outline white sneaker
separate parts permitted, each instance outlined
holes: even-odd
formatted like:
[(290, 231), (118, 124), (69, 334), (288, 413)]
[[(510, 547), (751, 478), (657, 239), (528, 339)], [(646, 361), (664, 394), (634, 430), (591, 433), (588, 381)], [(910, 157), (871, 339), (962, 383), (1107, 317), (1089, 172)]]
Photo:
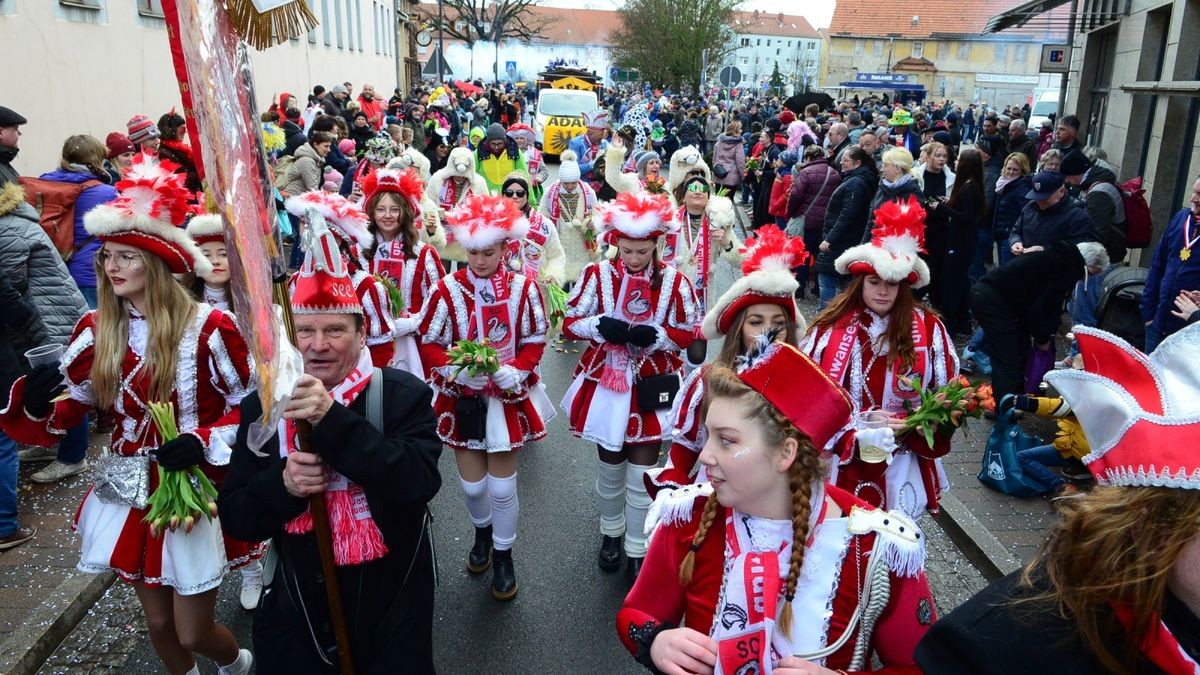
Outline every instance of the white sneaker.
[(250, 673), (253, 662), (253, 654), (248, 650), (240, 648), (238, 657), (233, 663), (218, 668), (218, 675), (246, 675)]
[(57, 456), (57, 449), (37, 446), (22, 447), (18, 451), (18, 459), (22, 463), (45, 461), (55, 460)]
[(258, 607), (263, 587), (262, 578), (263, 567), (258, 560), (241, 569), (242, 584), (240, 595), (240, 603), (245, 610), (250, 611)]
[(31, 477), (32, 481), (38, 483), (53, 483), (72, 476), (80, 474), (87, 470), (89, 466), (86, 459), (76, 463), (65, 463), (55, 460), (43, 469), (35, 473)]

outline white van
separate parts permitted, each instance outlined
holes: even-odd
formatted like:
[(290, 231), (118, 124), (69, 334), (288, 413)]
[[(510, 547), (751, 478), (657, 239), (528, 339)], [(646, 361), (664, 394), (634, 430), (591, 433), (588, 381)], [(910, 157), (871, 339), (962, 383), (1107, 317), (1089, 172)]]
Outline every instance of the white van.
[(599, 107), (597, 94), (591, 90), (545, 88), (540, 91), (533, 123), (536, 146), (549, 156), (557, 156), (566, 150), (571, 139), (585, 132), (583, 114), (595, 110)]
[(1060, 99), (1060, 93), (1058, 89), (1045, 90), (1035, 94), (1031, 110), (1028, 129), (1035, 136), (1040, 129), (1044, 120), (1048, 120), (1052, 114), (1057, 112)]

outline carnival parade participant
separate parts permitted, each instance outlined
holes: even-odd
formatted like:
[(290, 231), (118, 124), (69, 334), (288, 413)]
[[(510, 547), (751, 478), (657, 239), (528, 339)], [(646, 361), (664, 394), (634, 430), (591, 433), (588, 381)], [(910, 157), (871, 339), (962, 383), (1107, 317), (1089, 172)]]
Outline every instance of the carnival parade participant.
[(590, 185), (581, 179), (580, 167), (572, 150), (562, 153), (558, 179), (550, 184), (538, 208), (542, 215), (557, 229), (565, 255), (565, 281), (569, 282), (578, 278), (586, 265), (595, 262), (601, 258), (600, 241), (593, 222), (594, 213), (597, 206), (597, 195)]
[[(196, 274), (185, 275), (185, 282), (195, 299), (213, 308), (227, 313), (236, 320), (229, 290), (230, 274), (224, 224), (222, 218), (216, 214), (201, 214), (192, 217), (188, 222), (186, 231), (210, 265), (210, 271), (202, 277)], [(244, 609), (253, 610), (258, 606), (263, 587), (263, 566), (260, 560), (255, 559), (239, 569), (242, 585), (238, 600)]]
[[(432, 246), (437, 250), (443, 250), (446, 245), (446, 238), (445, 231), (440, 222), (440, 216), (438, 206), (423, 189), (419, 203), (423, 223), (418, 232), (421, 241)], [(427, 185), (431, 178), (429, 159), (422, 153), (410, 147), (388, 162), (386, 169), (402, 172), (411, 169), (416, 172), (423, 185)]]
[[(476, 173), (475, 156), (468, 148), (454, 147), (449, 153), (444, 167), (434, 172), (426, 186), (426, 195), (437, 204), (438, 219), (444, 223), (448, 211), (463, 203), (468, 196), (474, 195), (485, 196), (489, 194), (487, 184), (483, 177)], [(465, 251), (460, 244), (447, 237), (447, 242), (444, 248), (438, 251), (443, 261), (451, 270), (456, 270), (464, 266), (467, 260)]]
[(791, 675), (870, 671), (876, 657), (888, 672), (913, 672), (913, 649), (934, 619), (933, 598), (924, 573), (925, 541), (918, 527), (905, 515), (876, 509), (829, 483), (822, 449), (833, 446), (852, 423), (853, 405), (847, 393), (793, 346), (768, 340), (765, 335), (760, 345), (740, 361), (737, 370), (717, 365), (706, 377), (708, 439), (699, 457), (711, 482), (662, 494), (654, 509), (657, 525), (643, 571), (616, 618), (619, 637), (636, 659), (656, 673), (772, 673)]
[(601, 176), (594, 175), (593, 165), (596, 160), (601, 157), (608, 144), (607, 139), (611, 117), (610, 113), (603, 109), (599, 109), (583, 114), (585, 133), (575, 137), (568, 143), (568, 149), (575, 155), (574, 160), (579, 163), (580, 179), (594, 189), (598, 189)]
[[(512, 600), (519, 591), (511, 552), (516, 538), (519, 507), (517, 491), (517, 455), (515, 451), (546, 436), (546, 424), (556, 415), (536, 369), (545, 349), (545, 336), (549, 328), (542, 296), (535, 280), (507, 270), (502, 264), (508, 241), (522, 241), (530, 224), (510, 200), (486, 195), (473, 195), (448, 214), (446, 222), (452, 237), (467, 251), (469, 266), (441, 280), (426, 301), (419, 329), (422, 340), (422, 355), (437, 395), (434, 405), (438, 434), (444, 443), (454, 449), (467, 508), (475, 530), (475, 542), (468, 556), (467, 571), (478, 575), (493, 566), (492, 596), (499, 601)], [(462, 340), (484, 341), (497, 351), (498, 369), (488, 374), (451, 364), (447, 350)]]
[(920, 433), (906, 433), (903, 417), (906, 402), (919, 403), (920, 388), (942, 387), (958, 376), (958, 355), (942, 322), (932, 310), (916, 302), (911, 291), (929, 284), (929, 267), (918, 256), (922, 243), (925, 211), (914, 197), (905, 202), (886, 202), (875, 214), (876, 229), (872, 242), (847, 249), (834, 263), (839, 274), (853, 275), (853, 282), (814, 322), (801, 347), (837, 382), (845, 387), (862, 413), (882, 411), (895, 437), (895, 449), (889, 462), (874, 458), (864, 459), (858, 451), (846, 450), (837, 465), (836, 484), (872, 505), (903, 512), (915, 519), (927, 508), (936, 515), (941, 493), (950, 487), (939, 459), (951, 450), (950, 435), (938, 433), (931, 448)]
[(1037, 555), (1024, 567), (993, 583), (935, 624), (916, 648), (916, 662), (929, 675), (971, 672), (985, 675), (1018, 672), (1035, 674), (1114, 673), (1193, 673), (1200, 669), (1200, 651), (1195, 638), (1200, 609), (1200, 578), (1196, 573), (1200, 552), (1200, 468), (1194, 448), (1200, 414), (1199, 326), (1193, 324), (1163, 341), (1153, 353), (1143, 354), (1116, 336), (1080, 325), (1073, 328), (1085, 370), (1053, 370), (1046, 378), (1071, 406), (1091, 447), (1085, 461), (1097, 484), (1089, 493), (1057, 502), (1060, 518)]
[[(208, 275), (210, 265), (182, 228), (191, 196), (175, 166), (165, 160), (156, 167), (144, 164), (134, 168), (118, 186), (119, 198), (86, 213), (85, 229), (103, 243), (95, 260), (99, 308), (83, 315), (59, 364), (38, 366), (14, 384), (8, 408), (0, 414), (0, 426), (16, 441), (50, 447), (91, 409), (112, 410), (117, 425), (73, 524), (83, 540), (78, 569), (91, 573), (112, 571), (134, 586), (147, 620), (151, 642), (166, 670), (174, 674), (199, 673), (193, 652), (209, 657), (229, 673), (249, 673), (251, 652), (239, 649), (232, 632), (213, 621), (217, 589), (225, 573), (259, 556), (262, 549), (225, 538), (218, 518), (199, 517), (174, 529), (146, 521), (149, 496), (159, 489), (158, 470), (177, 471), (198, 467), (218, 482), (224, 475), (239, 418), (239, 403), (250, 387), (251, 365), (247, 345), (231, 317), (193, 299), (172, 274)], [(148, 410), (151, 402), (173, 403), (181, 435), (165, 443)], [(59, 395), (66, 374), (66, 396)]]
[(544, 186), (549, 176), (548, 168), (545, 163), (542, 152), (535, 146), (535, 136), (531, 127), (527, 124), (519, 122), (509, 126), (505, 135), (514, 140), (524, 157), (532, 189), (529, 200), (530, 204), (535, 207), (539, 204), (544, 190)]
[(712, 181), (711, 170), (701, 154), (695, 147), (685, 146), (672, 154), (670, 158), (670, 167), (668, 175), (667, 190), (676, 207), (684, 205), (686, 194), (685, 190), (689, 180), (696, 176), (704, 178), (706, 185), (711, 185)]
[(799, 311), (793, 295), (799, 285), (791, 271), (810, 257), (800, 238), (789, 238), (776, 226), (763, 226), (747, 241), (743, 249), (742, 277), (729, 288), (708, 311), (701, 326), (701, 334), (705, 340), (721, 341), (716, 357), (693, 371), (684, 380), (671, 412), (671, 441), (665, 466), (647, 473), (647, 486), (653, 498), (660, 488), (677, 488), (691, 483), (704, 481), (703, 473), (696, 474), (696, 460), (707, 439), (703, 420), (704, 378), (714, 365), (735, 366), (737, 359), (752, 348), (761, 334), (773, 332), (778, 340), (797, 347), (808, 326)]
[(650, 502), (643, 477), (655, 464), (662, 441), (669, 436), (669, 411), (679, 386), (680, 352), (691, 343), (695, 321), (694, 294), (686, 276), (657, 258), (658, 239), (679, 229), (665, 195), (620, 194), (615, 201), (602, 207), (598, 220), (605, 242), (618, 249), (617, 258), (588, 264), (572, 290), (563, 329), (565, 337), (589, 342), (575, 371), (575, 377), (561, 404), (568, 414), (570, 430), (577, 437), (598, 444), (597, 490), (602, 539), (599, 566), (610, 573), (619, 569), (623, 537), (629, 579), (637, 578), (647, 548), (643, 525)]
[(622, 171), (622, 159), (626, 150), (624, 139), (619, 134), (610, 143), (604, 155), (604, 179), (617, 193), (634, 192), (644, 190), (654, 193), (666, 191), (666, 182), (660, 175), (662, 160), (657, 152), (650, 150), (634, 149), (631, 154), (632, 171)]
[(531, 199), (531, 180), (525, 173), (515, 172), (505, 179), (501, 192), (502, 196), (512, 201), (529, 221), (531, 227), (522, 240), (509, 240), (504, 260), (510, 270), (521, 274), (540, 283), (561, 287), (565, 280), (565, 254), (556, 228), (552, 227), (543, 214), (533, 209)]
[(394, 319), (395, 353), (389, 366), (409, 372), (424, 380), (428, 376), (420, 357), (418, 328), (422, 309), (433, 288), (445, 274), (440, 258), (434, 247), (420, 240), (417, 223), (424, 221), (421, 203), (424, 194), (423, 185), (414, 169), (402, 172), (380, 169), (369, 176), (363, 186), (368, 220), (367, 229), (373, 237), (373, 244), (365, 251), (371, 274), (383, 279), (388, 285)]
[[(249, 446), (250, 426), (263, 414), (258, 392), (247, 395), (227, 480), (217, 500), (232, 535), (249, 540), (271, 539), (278, 558), (273, 581), (254, 622), (252, 634), (259, 672), (328, 675), (341, 672), (309, 497), (322, 493), (327, 513), (334, 566), (339, 583), (351, 658), (358, 673), (434, 673), (432, 641), (434, 569), (428, 505), (442, 484), (437, 466), (441, 448), (436, 435), (430, 388), (410, 373), (373, 367), (367, 348), (363, 310), (335, 238), (320, 221), (314, 221), (310, 246), (291, 294), (297, 347), (304, 358), (304, 373), (292, 391), (277, 430), (258, 451)], [(312, 425), (303, 446), (300, 421)]]
[[(679, 230), (664, 237), (662, 260), (680, 270), (692, 284), (698, 305), (697, 316), (702, 317), (706, 313), (710, 298), (717, 298), (732, 285), (739, 275), (742, 256), (738, 239), (733, 230), (735, 219), (733, 202), (726, 197), (710, 195), (711, 185), (702, 176), (692, 176), (684, 181), (684, 198), (675, 215)], [(694, 340), (688, 351), (687, 366), (696, 367), (708, 358), (707, 343), (697, 325)]]
[[(338, 243), (339, 249), (347, 260), (348, 270), (358, 298), (363, 307), (367, 345), (374, 364), (380, 368), (391, 363), (396, 351), (396, 316), (387, 287), (372, 275), (370, 263), (366, 253), (374, 243), (374, 236), (368, 229), (369, 217), (359, 207), (339, 195), (316, 190), (291, 197), (284, 202), (288, 212), (300, 219), (322, 218)], [(293, 275), (290, 283), (295, 284), (297, 276)]]

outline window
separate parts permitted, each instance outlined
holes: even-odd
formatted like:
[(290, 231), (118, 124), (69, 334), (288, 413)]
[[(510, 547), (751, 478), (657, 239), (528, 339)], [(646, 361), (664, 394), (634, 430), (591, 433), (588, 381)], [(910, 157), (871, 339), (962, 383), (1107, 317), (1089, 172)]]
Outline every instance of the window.
[(855, 40), (854, 45), (853, 52), (855, 56), (860, 56), (864, 55), (865, 51), (865, 40)]
[(881, 40), (875, 40), (873, 46), (873, 50), (874, 56), (878, 57), (882, 57), (883, 55), (884, 42)]
[(962, 61), (968, 61), (970, 58), (970, 43), (966, 42), (962, 42), (957, 45), (956, 56), (957, 60)]
[(937, 43), (936, 57), (938, 61), (943, 61), (949, 58), (950, 54), (950, 44), (947, 42)]
[(83, 23), (103, 24), (108, 22), (106, 5), (108, 0), (59, 0), (54, 6), (54, 19)]
[(807, 45), (807, 49), (811, 50), (815, 50), (817, 47), (817, 43), (814, 41), (808, 41)]
[(353, 0), (355, 7), (355, 24), (358, 43), (358, 50), (360, 53), (364, 51), (364, 47), (362, 23), (361, 0)]
[(749, 60), (748, 57), (743, 57), (741, 60), (742, 65), (748, 65)]
[(382, 38), (382, 8), (373, 2), (372, 6), (374, 33), (374, 48), (376, 56), (381, 54)]
[(771, 39), (769, 39), (768, 38), (766, 47), (770, 47), (772, 43)]
[(326, 46), (332, 46), (331, 27), (329, 13), (329, 4), (330, 0), (321, 0), (322, 10), (321, 15), (322, 17), (321, 24), (323, 31), (323, 41)]
[(790, 48), (792, 45), (792, 40), (788, 40), (787, 44), (788, 45), (786, 46)]
[[(308, 32), (307, 37), (309, 44), (317, 44), (317, 35), (315, 27), (314, 29)], [(306, 0), (309, 9), (315, 17), (318, 13), (314, 4), (319, 0)]]
[(997, 43), (995, 46), (995, 60), (1002, 63), (1007, 61), (1008, 45), (1005, 43)]
[(59, 0), (59, 4), (63, 6), (98, 10), (103, 9), (100, 0)]
[(922, 41), (914, 41), (912, 44), (912, 56), (919, 58), (923, 57), (924, 45)]
[(341, 9), (342, 0), (333, 0), (334, 4), (334, 12), (336, 27), (336, 39), (338, 49), (344, 49), (343, 32), (342, 28), (343, 16)]
[(1024, 64), (1028, 57), (1029, 46), (1026, 44), (1019, 44), (1015, 46), (1014, 53), (1014, 61), (1018, 64)]
[(354, 4), (356, 0), (345, 0), (346, 14), (346, 21), (348, 48), (350, 50), (355, 50), (354, 16)]
[(137, 10), (140, 15), (158, 18), (163, 18), (162, 0), (138, 0), (137, 6)]
[(782, 50), (779, 48), (777, 48), (776, 51), (776, 56), (780, 56)]
[(762, 44), (762, 40), (763, 39), (759, 38), (756, 41), (756, 46), (761, 46)]
[(740, 46), (745, 47), (749, 47), (750, 45), (750, 39), (748, 38), (741, 38), (740, 42)]

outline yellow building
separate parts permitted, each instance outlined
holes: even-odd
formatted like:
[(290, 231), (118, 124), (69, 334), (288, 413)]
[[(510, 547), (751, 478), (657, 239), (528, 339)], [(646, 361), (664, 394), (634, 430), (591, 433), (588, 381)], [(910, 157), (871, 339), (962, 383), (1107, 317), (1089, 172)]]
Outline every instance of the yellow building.
[(1035, 90), (1058, 86), (1058, 76), (1039, 75), (1040, 46), (1052, 38), (1061, 39), (1056, 29), (1025, 29), (984, 37), (981, 33), (989, 17), (1002, 8), (1018, 4), (1018, 0), (929, 0), (882, 12), (878, 3), (864, 0), (838, 0), (829, 30), (821, 80), (825, 89), (835, 89), (846, 96), (884, 93), (922, 100), (949, 99), (961, 104), (979, 100), (997, 106), (1026, 103)]

